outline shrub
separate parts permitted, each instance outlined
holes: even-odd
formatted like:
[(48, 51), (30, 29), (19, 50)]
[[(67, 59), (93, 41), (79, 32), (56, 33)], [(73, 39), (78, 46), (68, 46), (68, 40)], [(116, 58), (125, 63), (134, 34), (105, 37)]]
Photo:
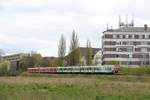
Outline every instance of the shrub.
[(10, 62), (8, 61), (3, 61), (0, 65), (0, 75), (7, 75), (8, 71), (9, 73), (10, 67)]

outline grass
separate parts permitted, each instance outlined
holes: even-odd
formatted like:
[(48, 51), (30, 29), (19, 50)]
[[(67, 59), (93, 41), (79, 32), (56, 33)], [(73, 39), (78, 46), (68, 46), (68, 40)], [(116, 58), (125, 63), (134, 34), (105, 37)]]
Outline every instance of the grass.
[(65, 75), (49, 74), (51, 75), (47, 75), (47, 77), (25, 77), (21, 76), (17, 77), (0, 77), (0, 100), (150, 100), (150, 76), (148, 75), (71, 75), (69, 74)]
[(150, 67), (142, 67), (134, 68), (130, 67), (126, 68), (125, 67), (121, 67), (120, 70), (121, 74), (132, 75), (137, 75), (150, 74)]

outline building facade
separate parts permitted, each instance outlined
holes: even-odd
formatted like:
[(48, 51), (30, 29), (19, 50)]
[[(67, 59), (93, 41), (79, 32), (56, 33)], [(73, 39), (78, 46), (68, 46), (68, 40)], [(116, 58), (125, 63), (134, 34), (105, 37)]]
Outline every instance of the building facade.
[(107, 65), (105, 64), (109, 64), (112, 62), (119, 62), (120, 65), (131, 66), (136, 66), (145, 65), (149, 66), (150, 64), (150, 28), (147, 27), (147, 25), (144, 25), (144, 27), (140, 27), (128, 26), (121, 27), (117, 29), (112, 29), (104, 31), (102, 37), (102, 64)]
[(4, 56), (3, 55), (2, 60), (5, 60), (10, 61), (10, 69), (16, 70), (19, 69), (19, 65), (21, 60), (26, 57), (30, 55), (29, 54), (21, 53), (17, 54), (16, 54)]
[[(101, 65), (102, 61), (101, 60), (101, 48), (92, 48), (92, 65)], [(85, 57), (86, 51), (86, 47), (80, 47), (81, 53), (81, 65), (84, 66), (86, 65), (86, 61)]]
[(93, 64), (98, 66), (102, 64), (102, 59), (101, 61), (102, 57), (102, 53), (101, 49), (97, 52), (96, 53), (93, 58)]

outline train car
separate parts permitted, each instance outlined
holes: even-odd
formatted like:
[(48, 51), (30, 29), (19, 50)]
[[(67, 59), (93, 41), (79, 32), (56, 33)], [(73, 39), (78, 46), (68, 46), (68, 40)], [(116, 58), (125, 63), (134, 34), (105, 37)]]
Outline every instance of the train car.
[(67, 73), (72, 74), (98, 74), (102, 73), (109, 74), (118, 74), (120, 73), (119, 66), (117, 65), (105, 65), (101, 66), (75, 66), (59, 67), (42, 67), (32, 68), (28, 68), (28, 72), (31, 73), (46, 73), (61, 74), (69, 74)]

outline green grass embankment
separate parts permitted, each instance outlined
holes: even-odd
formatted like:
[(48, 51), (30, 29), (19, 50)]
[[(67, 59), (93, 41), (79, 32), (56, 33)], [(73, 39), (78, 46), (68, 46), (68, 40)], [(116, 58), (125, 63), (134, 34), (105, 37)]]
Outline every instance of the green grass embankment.
[(140, 67), (136, 68), (128, 67), (120, 67), (120, 73), (126, 75), (139, 75), (150, 74), (150, 67)]
[(139, 68), (125, 68), (121, 67), (120, 70), (121, 71), (121, 75), (102, 75), (100, 74), (94, 75), (88, 74), (90, 75), (80, 74), (41, 74), (37, 73), (35, 74), (31, 74), (26, 72), (21, 75), (22, 76), (14, 77), (0, 77), (0, 100), (150, 100), (150, 68), (143, 67)]
[(0, 100), (149, 100), (150, 98), (150, 76), (146, 75), (137, 76), (135, 75), (89, 75), (91, 76), (79, 75), (75, 76), (67, 75), (58, 76), (53, 75), (50, 77), (0, 77)]

